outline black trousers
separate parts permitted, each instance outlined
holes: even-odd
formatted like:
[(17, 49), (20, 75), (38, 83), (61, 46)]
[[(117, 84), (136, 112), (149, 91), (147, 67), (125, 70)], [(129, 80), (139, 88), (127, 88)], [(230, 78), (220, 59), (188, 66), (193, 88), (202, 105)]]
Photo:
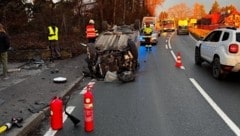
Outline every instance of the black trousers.
[(50, 40), (49, 43), (49, 47), (51, 51), (51, 59), (57, 59), (61, 57), (59, 44), (58, 41), (59, 40)]
[(96, 39), (97, 38), (88, 38), (88, 43), (95, 43)]

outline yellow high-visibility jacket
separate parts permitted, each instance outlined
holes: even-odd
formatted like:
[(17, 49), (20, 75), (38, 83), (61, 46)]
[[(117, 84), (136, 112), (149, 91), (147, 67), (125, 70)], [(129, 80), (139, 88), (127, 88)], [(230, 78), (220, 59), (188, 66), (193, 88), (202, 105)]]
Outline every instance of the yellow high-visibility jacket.
[(153, 31), (151, 27), (145, 27), (143, 31), (145, 35), (151, 35)]
[(58, 27), (57, 26), (53, 27), (52, 26), (48, 26), (49, 33), (48, 40), (58, 40)]

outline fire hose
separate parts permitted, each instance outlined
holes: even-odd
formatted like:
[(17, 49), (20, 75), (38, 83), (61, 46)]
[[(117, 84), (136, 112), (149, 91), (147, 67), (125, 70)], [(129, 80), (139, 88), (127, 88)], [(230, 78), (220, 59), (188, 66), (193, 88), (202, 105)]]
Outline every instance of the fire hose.
[(66, 107), (67, 109), (67, 105), (70, 99), (70, 96), (66, 96), (65, 99), (65, 103), (64, 101), (65, 105), (64, 111), (65, 113), (73, 123), (75, 125), (73, 126), (77, 126), (80, 121), (79, 119), (67, 112)]

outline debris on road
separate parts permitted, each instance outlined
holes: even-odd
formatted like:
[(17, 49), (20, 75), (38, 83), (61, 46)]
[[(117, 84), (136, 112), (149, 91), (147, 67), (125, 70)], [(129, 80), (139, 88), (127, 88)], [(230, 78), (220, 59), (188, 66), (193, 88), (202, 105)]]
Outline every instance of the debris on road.
[(67, 80), (67, 78), (63, 77), (57, 77), (53, 79), (54, 83), (65, 83)]
[(8, 69), (8, 73), (14, 72), (18, 72), (21, 71), (21, 68), (11, 68), (13, 69)]
[(33, 58), (27, 61), (27, 62), (17, 68), (28, 69), (26, 70), (38, 69), (42, 67), (44, 64), (45, 66), (45, 62), (41, 59), (42, 58), (37, 57)]
[(55, 70), (51, 70), (51, 74), (58, 73), (59, 73), (59, 69), (53, 69)]

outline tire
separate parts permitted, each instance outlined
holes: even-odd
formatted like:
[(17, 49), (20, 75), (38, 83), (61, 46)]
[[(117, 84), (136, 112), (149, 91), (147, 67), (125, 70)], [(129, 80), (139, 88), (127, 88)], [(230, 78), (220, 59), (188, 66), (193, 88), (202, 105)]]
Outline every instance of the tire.
[(199, 66), (201, 66), (201, 65), (203, 61), (201, 57), (201, 54), (200, 49), (201, 48), (197, 47), (195, 49), (195, 64)]
[(131, 71), (124, 71), (118, 74), (118, 79), (124, 83), (129, 82), (135, 81), (135, 76), (133, 72)]
[(214, 59), (212, 63), (212, 74), (214, 78), (220, 80), (224, 78), (225, 78), (226, 74), (225, 73), (221, 67), (220, 61), (219, 57), (214, 57)]

